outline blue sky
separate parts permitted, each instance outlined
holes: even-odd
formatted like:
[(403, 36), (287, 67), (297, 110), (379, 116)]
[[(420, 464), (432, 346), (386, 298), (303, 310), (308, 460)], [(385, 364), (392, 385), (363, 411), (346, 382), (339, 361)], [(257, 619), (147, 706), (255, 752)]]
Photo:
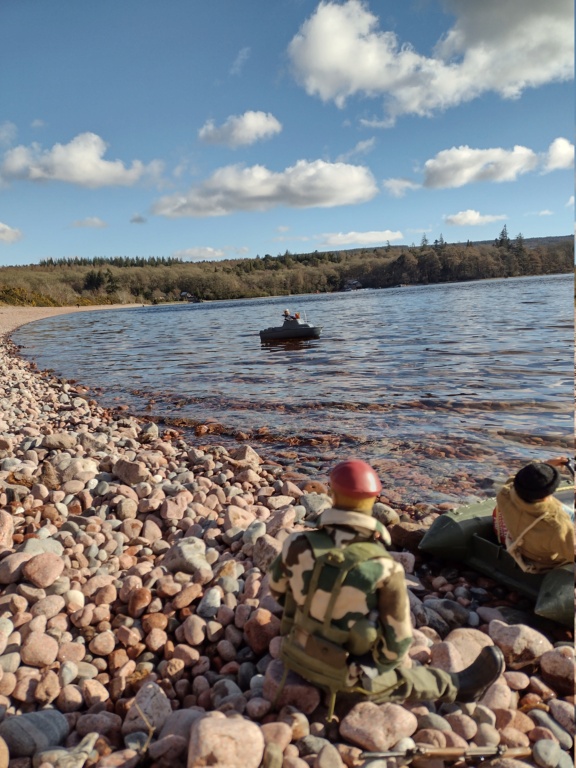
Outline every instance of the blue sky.
[(5, 0), (0, 6), (0, 265), (36, 263), (44, 258), (110, 256), (177, 256), (191, 260), (234, 258), (418, 242), (443, 236), (447, 242), (494, 239), (505, 223), (511, 236), (565, 235), (573, 232), (573, 0), (345, 0), (322, 2), (303, 0), (98, 0)]

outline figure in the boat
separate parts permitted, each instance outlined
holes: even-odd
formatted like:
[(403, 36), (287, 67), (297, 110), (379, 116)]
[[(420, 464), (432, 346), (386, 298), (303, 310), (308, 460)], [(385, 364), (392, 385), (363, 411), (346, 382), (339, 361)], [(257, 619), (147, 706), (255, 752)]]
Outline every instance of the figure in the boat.
[(568, 464), (568, 460), (563, 457), (543, 462), (532, 462), (525, 466), (514, 476), (509, 478), (497, 495), (493, 518), (495, 531), (500, 542), (504, 544), (523, 570), (530, 572), (541, 572), (574, 562), (574, 536), (573, 513), (553, 495), (560, 483), (561, 477), (558, 468)]
[(283, 313), (283, 317), (284, 321), (292, 320), (296, 318), (291, 314), (289, 309), (285, 309)]
[(281, 627), (283, 638), (280, 656), (287, 675), (290, 670), (331, 693), (329, 717), (337, 694), (354, 694), (375, 702), (412, 700), (451, 701), (475, 701), (500, 675), (505, 667), (502, 653), (494, 646), (486, 646), (472, 665), (457, 674), (429, 666), (412, 667), (407, 654), (413, 639), (409, 601), (403, 568), (385, 549), (391, 543), (388, 531), (371, 513), (382, 486), (377, 474), (368, 464), (358, 460), (340, 462), (331, 472), (330, 483), (334, 506), (322, 512), (318, 529), (296, 532), (286, 539), (281, 553), (270, 566), (270, 590), (284, 608)]

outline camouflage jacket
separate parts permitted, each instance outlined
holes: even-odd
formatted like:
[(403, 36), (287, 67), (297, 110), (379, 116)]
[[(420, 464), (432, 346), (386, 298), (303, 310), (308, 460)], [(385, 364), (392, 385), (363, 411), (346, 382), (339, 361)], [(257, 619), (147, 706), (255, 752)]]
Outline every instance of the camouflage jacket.
[[(372, 659), (381, 671), (398, 666), (406, 655), (412, 641), (412, 632), (409, 603), (403, 567), (382, 547), (382, 557), (361, 563), (348, 573), (337, 597), (332, 614), (332, 623), (341, 630), (349, 629), (360, 619), (370, 618), (378, 628), (378, 637), (372, 649)], [(310, 542), (310, 532), (304, 531), (294, 533), (285, 540), (281, 554), (272, 563), (269, 576), (271, 592), (286, 609), (291, 601), (301, 608), (304, 604), (315, 561), (314, 550)], [(320, 529), (330, 537), (335, 547), (343, 548), (352, 543), (373, 540), (375, 532), (379, 533), (381, 542), (390, 543), (388, 531), (374, 518), (365, 514), (346, 510), (328, 509), (321, 514)], [(310, 616), (319, 621), (323, 621), (331, 593), (328, 585), (319, 584), (310, 606)]]

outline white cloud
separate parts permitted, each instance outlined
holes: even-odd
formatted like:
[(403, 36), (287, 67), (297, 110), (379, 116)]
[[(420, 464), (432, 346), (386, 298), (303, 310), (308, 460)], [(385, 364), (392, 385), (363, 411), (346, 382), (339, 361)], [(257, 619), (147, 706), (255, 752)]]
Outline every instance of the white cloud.
[(574, 195), (571, 195), (568, 200), (565, 207), (573, 207), (574, 205), (575, 198)]
[(365, 156), (373, 150), (376, 142), (376, 140), (373, 136), (372, 138), (359, 142), (349, 151), (338, 156), (337, 159), (338, 162), (346, 162), (352, 158), (358, 156)]
[(512, 151), (500, 148), (482, 149), (475, 149), (464, 145), (439, 152), (435, 157), (426, 161), (424, 165), (424, 186), (431, 188), (455, 188), (479, 181), (488, 181), (495, 182), (514, 181), (518, 176), (534, 169), (538, 163), (537, 155), (531, 149), (516, 145)]
[(14, 141), (16, 137), (17, 133), (17, 128), (15, 124), (9, 121), (5, 121), (0, 124), (0, 146), (10, 146)]
[(84, 133), (78, 135), (67, 144), (55, 144), (51, 149), (43, 150), (39, 144), (34, 143), (28, 147), (21, 145), (6, 151), (1, 169), (4, 179), (24, 179), (34, 181), (61, 181), (91, 188), (97, 188), (107, 186), (132, 186), (147, 175), (158, 177), (163, 165), (156, 160), (147, 165), (137, 160), (128, 168), (119, 160), (111, 161), (103, 159), (108, 145), (95, 133)]
[(544, 172), (549, 172), (555, 170), (568, 169), (574, 166), (574, 145), (568, 140), (562, 137), (558, 137), (551, 143), (544, 161)]
[(230, 69), (230, 74), (235, 75), (240, 75), (243, 68), (250, 55), (251, 51), (251, 47), (243, 47), (239, 52)]
[(222, 250), (209, 247), (194, 247), (174, 252), (174, 257), (189, 261), (204, 261), (217, 260), (226, 258), (226, 253)]
[(475, 210), (469, 209), (452, 215), (447, 215), (443, 217), (448, 225), (459, 226), (478, 226), (507, 219), (507, 216), (502, 214), (495, 215), (485, 214), (484, 215)]
[(39, 119), (34, 119), (31, 123), (31, 127), (35, 129), (41, 128), (45, 126), (45, 122), (41, 119), (37, 118)]
[(108, 224), (98, 217), (86, 217), (85, 219), (74, 221), (71, 226), (77, 228), (106, 228)]
[(24, 236), (20, 230), (11, 227), (1, 222), (0, 223), (0, 242), (11, 244), (19, 240)]
[(342, 3), (323, 0), (290, 43), (288, 50), (296, 79), (308, 93), (343, 107), (348, 97), (358, 94), (370, 97), (385, 97), (389, 120), (403, 114), (428, 115), (476, 98), (487, 92), (494, 92), (505, 98), (517, 98), (526, 89), (573, 78), (573, 0), (481, 0), (446, 0), (449, 9), (456, 18), (454, 23), (439, 40), (431, 57), (418, 53), (409, 42), (401, 42), (393, 31), (381, 30), (379, 18), (360, 0), (348, 0)]
[(200, 139), (206, 143), (216, 145), (224, 145), (233, 148), (252, 144), (260, 140), (268, 139), (272, 136), (281, 132), (283, 126), (272, 114), (259, 111), (248, 111), (243, 114), (230, 116), (220, 127), (216, 126), (212, 120), (207, 121), (198, 134)]
[(372, 199), (378, 192), (372, 173), (366, 167), (337, 163), (329, 163), (319, 160), (312, 162), (301, 160), (294, 165), (277, 174), (260, 165), (248, 167), (233, 165), (220, 168), (201, 184), (190, 189), (187, 193), (166, 196), (158, 200), (153, 209), (155, 214), (172, 218), (183, 217), (203, 217), (227, 215), (236, 211), (263, 211), (278, 206), (297, 208), (329, 207), (362, 203)]
[(540, 211), (536, 214), (539, 216), (548, 216), (553, 215), (553, 211), (546, 209)]
[(390, 178), (383, 181), (384, 188), (394, 197), (400, 198), (404, 196), (408, 191), (412, 191), (421, 188), (421, 184), (402, 178)]
[(388, 241), (398, 240), (403, 238), (403, 234), (399, 231), (384, 230), (382, 231), (351, 232), (345, 233), (328, 233), (321, 235), (323, 244), (330, 247), (334, 246), (338, 247), (342, 246), (357, 245), (367, 245), (382, 244)]

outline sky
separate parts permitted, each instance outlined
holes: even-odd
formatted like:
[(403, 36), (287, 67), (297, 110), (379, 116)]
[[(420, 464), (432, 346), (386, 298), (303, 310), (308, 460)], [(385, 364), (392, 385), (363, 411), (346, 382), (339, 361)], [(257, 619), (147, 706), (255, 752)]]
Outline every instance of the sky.
[(0, 266), (32, 264), (47, 258), (165, 256), (197, 261), (415, 243), (442, 237), (447, 243), (495, 239), (505, 224), (511, 237), (565, 236), (574, 232), (574, 189), (573, 0), (208, 0), (2, 0), (0, 7)]

